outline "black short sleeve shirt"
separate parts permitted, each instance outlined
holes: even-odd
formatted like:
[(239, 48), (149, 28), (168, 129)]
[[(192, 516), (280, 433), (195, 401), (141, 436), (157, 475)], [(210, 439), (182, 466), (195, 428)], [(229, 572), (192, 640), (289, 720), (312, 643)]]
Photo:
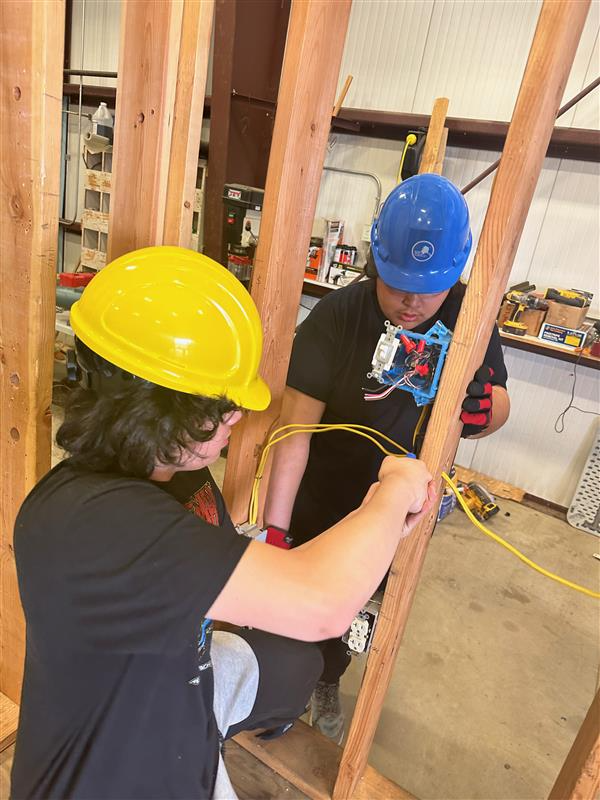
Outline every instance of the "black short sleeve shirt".
[(186, 798), (210, 796), (217, 766), (218, 736), (212, 710), (213, 688), (210, 655), (210, 623), (204, 617), (242, 556), (249, 540), (237, 535), (208, 470), (178, 474), (167, 484), (77, 470), (67, 460), (54, 469), (36, 486), (22, 507), (15, 525), (15, 548), (20, 591), (27, 623), (26, 662), (19, 729), (12, 778), (14, 798)]
[[(367, 280), (332, 292), (319, 302), (300, 326), (294, 340), (287, 381), (288, 386), (324, 402), (326, 406), (322, 422), (335, 424), (349, 422), (366, 425), (384, 433), (408, 450), (412, 450), (413, 434), (422, 410), (407, 391), (395, 390), (385, 399), (370, 403), (364, 400), (365, 389), (381, 389), (376, 381), (367, 378), (375, 348), (384, 329), (385, 317), (377, 301), (375, 280)], [(383, 454), (368, 441), (346, 432), (338, 431), (312, 437), (308, 464), (298, 492), (292, 518), (291, 533), (296, 544), (306, 541), (332, 525), (359, 506), (370, 485), (376, 480)], [(419, 326), (416, 331), (424, 334), (439, 318), (451, 331), (455, 326), (466, 287), (459, 284), (451, 290), (436, 316)], [(507, 375), (498, 331), (495, 327), (483, 361), (494, 369), (494, 384), (506, 387)]]

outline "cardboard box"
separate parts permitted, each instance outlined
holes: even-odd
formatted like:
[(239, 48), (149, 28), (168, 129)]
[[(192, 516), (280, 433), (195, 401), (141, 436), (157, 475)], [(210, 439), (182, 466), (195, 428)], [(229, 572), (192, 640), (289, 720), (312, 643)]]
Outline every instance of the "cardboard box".
[(549, 308), (546, 317), (546, 322), (555, 325), (576, 330), (580, 328), (589, 310), (589, 306), (581, 308), (549, 300), (548, 303)]
[[(527, 335), (537, 337), (542, 325), (545, 320), (546, 314), (546, 310), (526, 309), (518, 316), (518, 320), (527, 326)], [(514, 303), (506, 302), (502, 304), (498, 318), (498, 326), (501, 331), (502, 325), (511, 315), (514, 311), (515, 307)]]
[(542, 327), (539, 338), (550, 343), (571, 348), (577, 348), (582, 346), (586, 336), (586, 332), (582, 330), (577, 330), (551, 324), (546, 321)]

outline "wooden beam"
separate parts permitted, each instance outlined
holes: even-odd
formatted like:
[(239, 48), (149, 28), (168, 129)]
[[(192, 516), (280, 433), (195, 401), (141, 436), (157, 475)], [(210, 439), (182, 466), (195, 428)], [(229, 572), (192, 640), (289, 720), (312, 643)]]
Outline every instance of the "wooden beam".
[(317, 0), (295, 0), (292, 6), (268, 171), (260, 235), (253, 272), (252, 293), (262, 318), (265, 335), (261, 373), (271, 388), (274, 400), (266, 412), (250, 415), (234, 429), (228, 455), (223, 494), (232, 517), (237, 522), (246, 521), (251, 487), (260, 449), (269, 428), (277, 418), (283, 393), (303, 282), (306, 259), (319, 188), (335, 93), (351, 4), (350, 0), (327, 3)]
[[(499, 169), (497, 173), (466, 294), (458, 320), (421, 454), (433, 475), (441, 482), (440, 473), (451, 466), (459, 441), (461, 426), (459, 415), (467, 384), (482, 361), (515, 255), (552, 131), (555, 118), (589, 7), (589, 0), (544, 0)], [(411, 536), (401, 541), (391, 568), (382, 607), (335, 788), (334, 799), (350, 798), (365, 768), (391, 676), (396, 654), (406, 625), (436, 515), (433, 511)]]
[(548, 800), (594, 800), (600, 792), (600, 689), (595, 696), (561, 770), (551, 791)]
[[(342, 753), (342, 749), (332, 741), (313, 728), (301, 721), (297, 721), (292, 729), (279, 739), (264, 741), (256, 737), (255, 732), (244, 732), (237, 735), (234, 741), (280, 775), (287, 781), (314, 800), (330, 800)], [(415, 800), (411, 795), (383, 776), (372, 767), (368, 765), (358, 785), (354, 797), (358, 800)]]
[(435, 100), (429, 125), (419, 169), (419, 174), (428, 173), (434, 173), (441, 174), (448, 133), (445, 124), (449, 102), (448, 98), (441, 97)]
[(196, 168), (200, 145), (200, 135), (213, 12), (213, 0), (139, 0), (122, 4), (113, 171), (108, 250), (108, 260), (140, 247), (159, 244), (175, 244), (190, 247)]
[(24, 624), (17, 585), (13, 545), (13, 522), (24, 497), (51, 466), (51, 401), (55, 305), (54, 301), (59, 207), (62, 73), (65, 14), (64, 0), (48, 0), (42, 3), (0, 3), (0, 166), (1, 172), (0, 251), (2, 298), (0, 312), (1, 351), (0, 360), (1, 387), (0, 410), (1, 515), (0, 566), (0, 691), (16, 703), (20, 697), (24, 649)]
[(191, 234), (197, 171), (200, 146), (206, 83), (214, 7), (213, 0), (196, 1), (184, 3), (174, 111), (174, 120), (168, 169), (163, 244), (179, 245), (189, 247)]

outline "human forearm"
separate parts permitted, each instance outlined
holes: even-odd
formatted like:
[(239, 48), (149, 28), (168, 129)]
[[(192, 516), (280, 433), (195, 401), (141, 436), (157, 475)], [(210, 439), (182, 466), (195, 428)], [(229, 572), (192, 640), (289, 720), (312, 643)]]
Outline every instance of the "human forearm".
[(375, 486), (357, 511), (307, 544), (292, 550), (284, 550), (257, 542), (252, 542), (208, 614), (214, 618), (240, 625), (249, 625), (278, 634), (313, 641), (334, 637), (346, 630), (354, 615), (378, 586), (393, 557), (399, 539), (408, 533), (417, 518), (411, 515), (421, 510), (427, 496), (429, 473), (420, 461), (389, 458), (384, 460), (380, 473), (380, 483)]
[(381, 582), (394, 556), (399, 540), (409, 532), (405, 525), (411, 498), (401, 485), (378, 485), (371, 499), (363, 506), (322, 534), (293, 552), (303, 565), (302, 571), (311, 576), (311, 585), (325, 589), (319, 604), (330, 610), (333, 629), (329, 634), (334, 636), (341, 635), (348, 627), (355, 614), (373, 594)]
[(276, 445), (271, 470), (267, 497), (265, 503), (263, 516), (265, 525), (272, 525), (288, 531), (293, 507), (298, 489), (307, 464), (310, 446), (310, 434), (297, 434), (284, 440)]
[[(311, 434), (298, 433), (283, 439), (274, 448), (273, 461), (265, 504), (263, 517), (265, 524), (275, 526), (287, 531), (289, 527), (293, 508), (297, 492), (308, 461)], [(299, 424), (309, 426), (320, 422), (325, 409), (325, 403), (287, 386), (284, 393), (279, 423), (281, 427), (292, 424)]]

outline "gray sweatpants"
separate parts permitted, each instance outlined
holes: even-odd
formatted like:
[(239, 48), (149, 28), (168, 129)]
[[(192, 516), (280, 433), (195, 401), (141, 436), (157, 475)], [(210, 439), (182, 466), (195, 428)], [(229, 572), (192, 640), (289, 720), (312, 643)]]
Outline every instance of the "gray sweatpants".
[[(214, 694), (213, 707), (217, 725), (223, 739), (229, 738), (239, 731), (262, 727), (269, 728), (294, 720), (303, 713), (323, 666), (322, 656), (317, 646), (253, 630), (240, 630), (240, 635), (216, 630), (212, 637), (211, 655), (214, 677)], [(226, 770), (221, 754), (219, 756), (217, 775), (212, 800), (238, 800)]]

